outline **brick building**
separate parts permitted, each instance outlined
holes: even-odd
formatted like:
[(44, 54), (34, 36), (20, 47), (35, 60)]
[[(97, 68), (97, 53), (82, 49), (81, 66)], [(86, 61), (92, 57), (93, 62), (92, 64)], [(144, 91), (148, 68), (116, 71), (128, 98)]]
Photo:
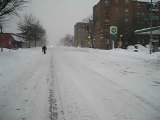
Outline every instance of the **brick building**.
[[(115, 46), (117, 46), (119, 40), (122, 40), (123, 44), (123, 46), (128, 43), (129, 44), (133, 44), (136, 42), (134, 38), (134, 32), (135, 30), (145, 28), (150, 26), (150, 17), (151, 15), (149, 5), (150, 7), (150, 3), (133, 0), (100, 0), (98, 4), (94, 6), (93, 11), (93, 19), (94, 23), (93, 27), (94, 45), (95, 48), (104, 49), (111, 49), (112, 47), (112, 43), (110, 33), (110, 26), (117, 26), (118, 28), (117, 40), (115, 42)], [(160, 2), (157, 3), (156, 6), (154, 2), (155, 7), (153, 10), (153, 26), (159, 26), (160, 24), (160, 9), (157, 8), (160, 6)]]
[(26, 47), (25, 42), (22, 38), (18, 37), (16, 34), (8, 33), (2, 33), (4, 34), (0, 34), (0, 47), (3, 48), (12, 49), (16, 49), (24, 47)]
[(89, 24), (85, 23), (80, 22), (76, 23), (76, 25), (74, 27), (74, 43), (76, 47), (79, 46), (84, 47), (88, 47), (89, 46), (87, 41), (89, 36), (88, 30), (87, 29), (87, 25)]

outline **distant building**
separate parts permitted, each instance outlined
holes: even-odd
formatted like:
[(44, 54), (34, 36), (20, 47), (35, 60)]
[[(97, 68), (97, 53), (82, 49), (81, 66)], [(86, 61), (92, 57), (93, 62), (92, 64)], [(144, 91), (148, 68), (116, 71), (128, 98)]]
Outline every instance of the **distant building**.
[(25, 46), (25, 41), (21, 38), (14, 34), (10, 33), (3, 33), (1, 34), (0, 35), (0, 47), (3, 48), (14, 49), (21, 48)]
[[(111, 49), (112, 47), (112, 42), (110, 34), (110, 26), (117, 26), (118, 30), (117, 36), (117, 40), (115, 42), (115, 47), (117, 47), (120, 40), (122, 41), (122, 47), (124, 47), (124, 48), (129, 44), (135, 44), (135, 39), (134, 32), (135, 30), (145, 28), (150, 26), (151, 11), (150, 7), (150, 3), (146, 2), (143, 2), (135, 0), (100, 0), (98, 4), (94, 6), (93, 11), (93, 19), (94, 23), (93, 26), (94, 46), (95, 48), (104, 49)], [(153, 4), (153, 26), (159, 26), (160, 24), (160, 2), (158, 2)]]
[[(151, 25), (151, 4), (147, 2), (138, 2), (134, 1), (134, 7), (135, 5), (134, 9), (135, 7), (133, 14), (133, 30), (135, 31), (137, 30), (149, 28)], [(152, 27), (154, 27), (152, 28), (160, 26), (160, 1), (158, 2), (153, 2), (152, 7), (153, 5), (152, 10), (152, 25), (153, 23)], [(138, 35), (137, 34), (135, 35), (134, 36), (133, 42), (136, 43), (138, 43), (144, 45), (148, 44), (150, 40), (150, 34), (146, 35), (148, 34)], [(160, 38), (160, 33), (159, 36)], [(154, 34), (153, 37), (155, 36)]]
[(86, 23), (79, 22), (75, 24), (77, 25), (74, 26), (74, 43), (76, 47), (79, 46), (84, 47), (88, 47), (89, 46), (87, 40), (88, 42), (89, 33), (87, 29), (87, 25), (89, 24)]

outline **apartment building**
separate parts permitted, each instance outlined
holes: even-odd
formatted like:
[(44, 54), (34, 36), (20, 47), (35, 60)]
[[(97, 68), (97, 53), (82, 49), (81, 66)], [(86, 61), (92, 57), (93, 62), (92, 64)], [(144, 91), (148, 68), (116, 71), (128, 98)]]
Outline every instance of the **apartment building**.
[(74, 43), (76, 47), (79, 46), (84, 47), (88, 47), (88, 42), (87, 42), (89, 35), (89, 33), (87, 29), (88, 24), (86, 23), (79, 22), (75, 24), (74, 27)]
[[(104, 49), (111, 49), (112, 47), (112, 42), (110, 34), (110, 26), (117, 26), (118, 30), (116, 37), (115, 43), (115, 47), (117, 47), (118, 43), (118, 41), (122, 40), (124, 47), (128, 44), (135, 44), (134, 33), (135, 30), (150, 27), (150, 23), (151, 13), (150, 4), (151, 3), (134, 0), (100, 0), (98, 4), (93, 7), (93, 19), (94, 23), (93, 26), (94, 46), (95, 48)], [(156, 2), (158, 3), (154, 3), (154, 6), (152, 11), (153, 25), (154, 26), (159, 26), (160, 24), (160, 12), (159, 5), (160, 7), (160, 2)]]

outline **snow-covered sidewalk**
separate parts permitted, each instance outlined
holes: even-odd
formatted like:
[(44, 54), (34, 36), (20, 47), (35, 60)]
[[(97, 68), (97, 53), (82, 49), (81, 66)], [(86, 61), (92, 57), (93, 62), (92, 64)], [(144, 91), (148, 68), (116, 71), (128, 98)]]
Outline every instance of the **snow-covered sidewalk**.
[(2, 53), (0, 53), (0, 120), (47, 120), (48, 118), (48, 99), (49, 93), (47, 79), (49, 79), (48, 71), (49, 71), (50, 56), (49, 54), (44, 56), (41, 52), (41, 48), (36, 48), (38, 49), (25, 49), (13, 51), (7, 52), (9, 51), (5, 51)]

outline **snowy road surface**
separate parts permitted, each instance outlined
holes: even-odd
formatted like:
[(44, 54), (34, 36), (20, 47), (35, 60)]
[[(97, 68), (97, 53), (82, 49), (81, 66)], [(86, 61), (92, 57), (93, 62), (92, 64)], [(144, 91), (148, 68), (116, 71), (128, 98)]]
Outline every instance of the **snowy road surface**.
[(31, 49), (24, 49), (10, 52), (6, 51), (0, 54), (0, 120), (160, 120), (160, 53), (150, 55), (145, 53), (136, 53), (129, 51), (122, 50), (112, 51), (108, 51), (89, 49), (58, 47), (52, 47), (48, 49), (46, 56), (41, 53), (41, 48)]

